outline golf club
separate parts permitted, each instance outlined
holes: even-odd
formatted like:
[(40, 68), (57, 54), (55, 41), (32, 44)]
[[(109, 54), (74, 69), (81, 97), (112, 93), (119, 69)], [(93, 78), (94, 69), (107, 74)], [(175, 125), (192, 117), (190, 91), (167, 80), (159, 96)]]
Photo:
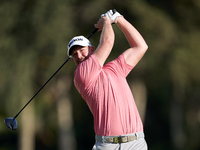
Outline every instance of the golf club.
[[(35, 94), (24, 106), (13, 118), (11, 117), (9, 117), (4, 120), (4, 122), (8, 128), (12, 131), (15, 131), (17, 128), (17, 121), (16, 119), (17, 117), (23, 110), (34, 98), (44, 87), (57, 73), (68, 61), (71, 57), (70, 55), (66, 60), (57, 70), (43, 85)], [(98, 30), (98, 28), (95, 28), (90, 34), (87, 38), (88, 39), (95, 34)], [(113, 11), (113, 15), (116, 11), (115, 9), (111, 10)]]
[[(17, 121), (16, 119), (17, 117), (23, 110), (34, 98), (44, 87), (57, 73), (68, 61), (71, 57), (70, 55), (66, 60), (57, 70), (43, 85), (35, 94), (24, 106), (13, 118), (11, 117), (9, 117), (4, 120), (4, 122), (8, 128), (12, 131), (15, 131), (17, 128)], [(98, 31), (98, 30), (96, 27), (90, 34), (87, 38), (88, 39)]]

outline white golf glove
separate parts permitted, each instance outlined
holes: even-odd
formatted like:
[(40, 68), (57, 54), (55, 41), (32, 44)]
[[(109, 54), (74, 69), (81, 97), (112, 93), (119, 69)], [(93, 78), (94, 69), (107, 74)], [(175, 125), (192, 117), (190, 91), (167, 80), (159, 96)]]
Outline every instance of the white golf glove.
[(119, 16), (123, 16), (115, 10), (110, 10), (108, 11), (104, 14), (101, 15), (101, 17), (107, 16), (106, 17), (110, 18), (111, 23), (117, 23), (117, 19)]

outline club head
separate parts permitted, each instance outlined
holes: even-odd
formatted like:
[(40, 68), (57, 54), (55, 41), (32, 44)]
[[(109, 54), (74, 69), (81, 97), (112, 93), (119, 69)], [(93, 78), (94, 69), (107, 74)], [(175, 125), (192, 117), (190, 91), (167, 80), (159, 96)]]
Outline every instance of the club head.
[(12, 131), (15, 131), (17, 128), (17, 123), (16, 119), (12, 118), (6, 118), (4, 121), (4, 122), (8, 128)]

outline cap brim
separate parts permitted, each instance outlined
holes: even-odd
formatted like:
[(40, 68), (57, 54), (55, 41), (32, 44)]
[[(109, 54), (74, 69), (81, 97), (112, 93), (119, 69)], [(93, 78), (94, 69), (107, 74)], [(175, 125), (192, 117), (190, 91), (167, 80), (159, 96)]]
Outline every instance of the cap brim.
[(74, 48), (74, 47), (79, 46), (84, 47), (86, 46), (76, 45), (72, 45), (70, 49), (68, 51), (68, 55), (70, 56)]

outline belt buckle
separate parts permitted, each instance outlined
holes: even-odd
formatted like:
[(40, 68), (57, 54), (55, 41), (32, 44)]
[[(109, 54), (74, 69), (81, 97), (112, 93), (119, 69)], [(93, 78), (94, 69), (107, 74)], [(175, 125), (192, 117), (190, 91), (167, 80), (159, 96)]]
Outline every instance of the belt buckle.
[(118, 144), (116, 143), (120, 143), (120, 137), (113, 137), (113, 143)]
[(114, 137), (113, 139), (113, 143), (117, 144), (117, 143), (121, 144), (122, 143), (126, 143), (127, 141), (127, 137), (125, 136), (121, 136), (117, 137)]

